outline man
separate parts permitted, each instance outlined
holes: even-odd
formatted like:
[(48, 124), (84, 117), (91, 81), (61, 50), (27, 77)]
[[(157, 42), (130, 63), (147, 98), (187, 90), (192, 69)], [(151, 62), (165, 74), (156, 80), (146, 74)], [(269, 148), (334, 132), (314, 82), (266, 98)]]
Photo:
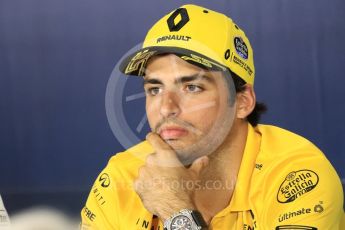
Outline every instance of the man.
[(123, 60), (120, 70), (129, 75), (143, 76), (146, 95), (146, 111), (151, 131), (143, 142), (111, 158), (107, 167), (101, 172), (92, 189), (86, 205), (82, 211), (82, 229), (88, 229), (323, 229), (340, 229), (340, 221), (343, 214), (343, 193), (340, 181), (334, 169), (319, 149), (302, 137), (277, 127), (256, 124), (265, 106), (256, 102), (255, 93), (253, 87), (255, 74), (252, 48), (244, 32), (229, 18), (222, 14), (194, 5), (185, 5), (163, 17), (149, 31), (143, 44), (143, 48)]

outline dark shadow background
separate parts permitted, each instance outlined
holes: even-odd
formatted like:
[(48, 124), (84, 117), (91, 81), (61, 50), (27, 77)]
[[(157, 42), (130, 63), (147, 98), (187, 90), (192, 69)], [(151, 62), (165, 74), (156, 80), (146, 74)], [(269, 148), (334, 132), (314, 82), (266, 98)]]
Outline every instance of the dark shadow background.
[[(161, 17), (186, 1), (131, 0), (125, 1), (95, 0), (0, 0), (0, 187), (0, 193), (10, 214), (33, 205), (45, 204), (60, 208), (73, 215), (77, 216), (98, 173), (106, 164), (109, 157), (124, 149), (115, 138), (108, 124), (105, 109), (105, 92), (108, 79), (118, 59), (128, 50), (143, 40), (147, 30)], [(345, 55), (345, 1), (341, 0), (245, 0), (237, 1), (233, 0), (203, 1), (189, 1), (227, 14), (244, 30), (251, 41), (255, 53), (256, 69), (257, 73), (255, 86), (258, 100), (268, 103), (269, 111), (264, 117), (263, 123), (278, 125), (308, 138), (323, 150), (345, 183), (345, 124), (344, 119), (345, 79), (344, 75)], [(127, 111), (130, 122), (135, 122), (138, 106), (128, 106)], [(139, 114), (143, 113), (143, 107), (139, 107)]]

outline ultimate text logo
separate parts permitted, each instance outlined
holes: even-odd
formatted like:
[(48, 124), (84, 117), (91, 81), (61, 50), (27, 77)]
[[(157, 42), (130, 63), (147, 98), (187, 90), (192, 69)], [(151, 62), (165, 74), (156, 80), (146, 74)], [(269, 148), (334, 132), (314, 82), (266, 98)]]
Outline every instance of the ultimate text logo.
[(295, 171), (288, 174), (283, 182), (280, 187), (277, 196), (277, 200), (281, 203), (288, 203), (293, 201), (304, 194), (311, 191), (312, 190), (316, 187), (319, 181), (319, 179), (318, 175), (314, 172), (310, 170), (301, 170), (299, 171)]

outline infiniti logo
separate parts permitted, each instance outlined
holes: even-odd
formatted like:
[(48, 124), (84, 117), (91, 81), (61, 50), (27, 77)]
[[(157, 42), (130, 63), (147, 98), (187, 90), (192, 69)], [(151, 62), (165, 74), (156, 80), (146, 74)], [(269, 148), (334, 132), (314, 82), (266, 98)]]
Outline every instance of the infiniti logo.
[(107, 173), (104, 173), (100, 176), (99, 181), (100, 183), (101, 181), (101, 186), (105, 188), (109, 186), (110, 184), (110, 179)]

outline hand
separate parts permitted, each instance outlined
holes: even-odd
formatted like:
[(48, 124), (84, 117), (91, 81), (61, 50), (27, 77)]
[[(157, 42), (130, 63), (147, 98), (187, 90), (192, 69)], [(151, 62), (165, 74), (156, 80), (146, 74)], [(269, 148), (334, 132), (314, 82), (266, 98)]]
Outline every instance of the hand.
[(196, 210), (193, 200), (194, 189), (198, 182), (201, 170), (208, 165), (208, 158), (206, 155), (195, 160), (189, 168), (185, 168), (178, 158), (175, 151), (155, 133), (149, 133), (146, 137), (147, 141), (152, 145), (155, 151), (146, 158), (146, 164), (139, 169), (138, 178), (135, 180), (134, 185), (135, 190), (141, 199), (146, 209), (159, 217), (163, 221), (182, 209)]

